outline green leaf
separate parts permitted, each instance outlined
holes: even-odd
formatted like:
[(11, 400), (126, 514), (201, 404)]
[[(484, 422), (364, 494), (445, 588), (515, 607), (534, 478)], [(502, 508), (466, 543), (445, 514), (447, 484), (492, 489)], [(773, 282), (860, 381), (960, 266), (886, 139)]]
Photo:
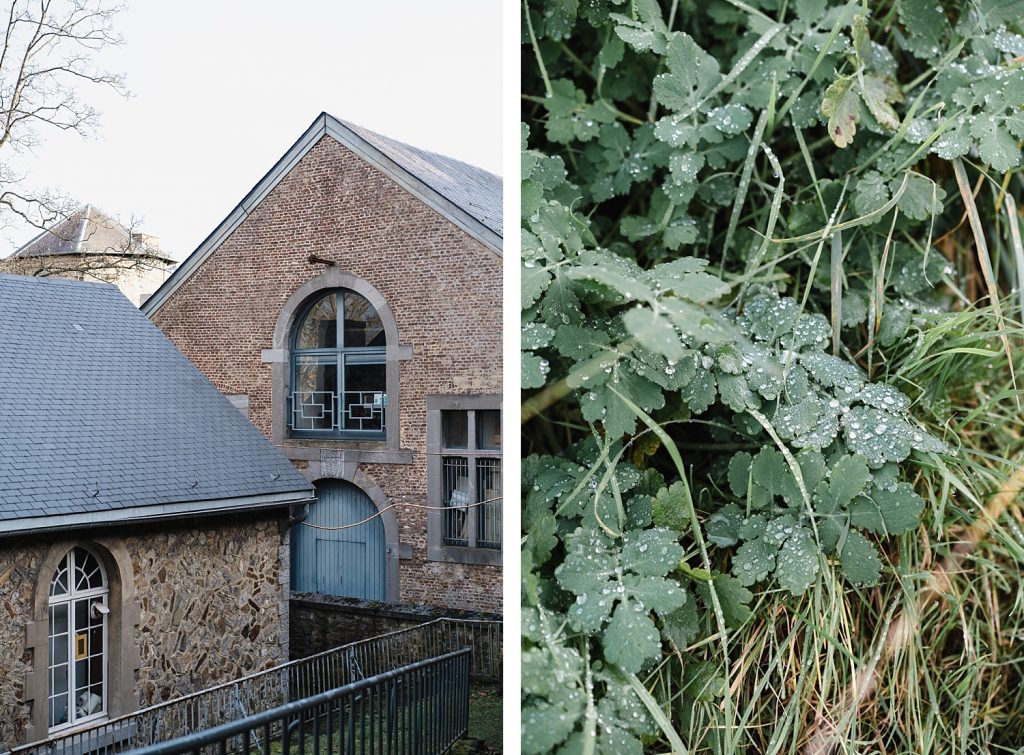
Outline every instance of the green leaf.
[(547, 289), (553, 277), (546, 267), (539, 265), (535, 260), (524, 260), (521, 278), (521, 305), (524, 310), (532, 306)]
[(894, 490), (875, 489), (870, 495), (857, 498), (850, 507), (850, 520), (853, 525), (876, 533), (889, 535), (898, 534), (914, 529), (918, 524), (920, 515), (924, 508), (924, 500), (914, 492), (913, 488), (909, 483), (903, 482), (898, 484)]
[(898, 416), (870, 407), (855, 407), (843, 416), (842, 423), (848, 448), (855, 453), (862, 454), (870, 465), (877, 466), (889, 461), (900, 462), (908, 457), (912, 447), (912, 438), (915, 432), (909, 424)]
[(860, 100), (853, 86), (854, 77), (840, 76), (831, 84), (825, 92), (820, 110), (822, 115), (828, 118), (828, 134), (837, 147), (843, 148), (851, 144), (856, 133), (856, 126), (860, 116)]
[(521, 357), (521, 387), (524, 389), (538, 388), (544, 385), (546, 381), (546, 376), (550, 369), (549, 365), (547, 360), (529, 352), (522, 352)]
[(627, 600), (619, 604), (602, 637), (602, 644), (606, 660), (627, 672), (635, 673), (639, 671), (645, 662), (660, 655), (661, 649), (657, 628), (644, 609), (638, 608), (636, 603)]
[(979, 153), (982, 159), (998, 172), (1005, 173), (1020, 163), (1020, 151), (1013, 136), (1002, 126), (996, 116), (986, 114), (982, 114), (975, 117), (971, 125), (970, 133), (978, 142)]
[(652, 518), (655, 525), (681, 533), (687, 532), (689, 528), (689, 492), (685, 482), (677, 481), (670, 486), (661, 488), (657, 493), (652, 503)]
[(879, 583), (881, 567), (881, 561), (874, 545), (857, 530), (849, 530), (840, 552), (840, 564), (845, 577), (857, 586), (873, 586)]
[(900, 121), (895, 111), (889, 103), (901, 101), (902, 97), (896, 85), (888, 79), (878, 76), (863, 74), (858, 83), (861, 95), (871, 114), (882, 127), (891, 130), (895, 130), (899, 127)]
[(784, 543), (778, 554), (775, 574), (779, 584), (793, 595), (802, 595), (813, 582), (820, 568), (818, 548), (809, 531), (801, 527)]
[(690, 599), (686, 601), (682, 607), (675, 610), (666, 615), (662, 615), (662, 633), (680, 651), (685, 650), (696, 638), (700, 630), (699, 617), (695, 600)]
[(667, 529), (657, 528), (641, 531), (632, 531), (625, 533), (622, 554), (622, 566), (642, 576), (663, 576), (672, 571), (684, 555), (684, 550), (678, 543), (676, 534)]
[(760, 538), (746, 542), (737, 549), (733, 562), (732, 572), (742, 585), (750, 586), (767, 578), (768, 574), (775, 568), (775, 555), (777, 547), (770, 545)]
[(680, 396), (693, 413), (700, 414), (707, 410), (714, 402), (716, 398), (716, 383), (713, 375), (709, 370), (698, 367), (695, 376), (683, 389)]
[(659, 102), (670, 110), (686, 112), (696, 110), (702, 99), (721, 79), (717, 60), (705, 51), (688, 35), (682, 32), (674, 32), (671, 36), (667, 49), (667, 64), (669, 72), (655, 77), (653, 85), (654, 95)]
[(728, 547), (736, 544), (739, 539), (739, 533), (745, 513), (735, 504), (727, 504), (710, 516), (705, 524), (706, 536), (709, 541), (720, 547)]
[(867, 463), (864, 457), (859, 455), (841, 456), (833, 465), (829, 484), (833, 507), (838, 508), (845, 507), (857, 496), (863, 491), (868, 480), (869, 474)]
[(904, 190), (898, 202), (898, 206), (903, 214), (915, 220), (926, 220), (929, 216), (941, 214), (943, 208), (943, 201), (946, 195), (945, 191), (934, 181), (918, 173), (910, 173)]
[[(713, 578), (713, 582), (726, 625), (731, 628), (737, 628), (743, 625), (752, 615), (748, 605), (753, 598), (753, 594), (736, 579), (728, 575), (722, 574), (716, 574)], [(705, 605), (712, 606), (711, 595), (707, 583), (698, 582), (694, 584)]]
[(685, 352), (680, 336), (671, 322), (664, 315), (649, 308), (638, 306), (627, 311), (623, 317), (623, 322), (627, 330), (640, 344), (654, 352), (673, 360), (679, 360)]
[(635, 603), (636, 610), (645, 611), (655, 610), (659, 616), (664, 616), (681, 607), (686, 602), (687, 594), (674, 580), (657, 577), (641, 577), (633, 575), (626, 575), (622, 581), (625, 592)]
[(944, 10), (939, 0), (899, 0), (898, 5), (899, 18), (906, 32), (907, 37), (906, 46), (913, 54), (924, 60), (936, 59), (944, 50), (945, 38), (949, 31), (949, 24)]
[(783, 491), (792, 478), (792, 474), (782, 454), (773, 447), (765, 446), (753, 459), (751, 466), (751, 471), (754, 482), (766, 491), (770, 499), (782, 495)]

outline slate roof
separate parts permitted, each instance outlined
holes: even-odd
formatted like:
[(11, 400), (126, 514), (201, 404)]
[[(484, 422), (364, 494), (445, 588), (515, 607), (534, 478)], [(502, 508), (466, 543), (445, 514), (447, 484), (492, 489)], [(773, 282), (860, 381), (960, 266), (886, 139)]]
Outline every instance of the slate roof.
[(173, 510), (173, 505), (191, 503), (195, 513), (224, 509), (227, 498), (260, 506), (290, 498), (292, 503), (312, 497), (312, 487), (290, 464), (115, 286), (0, 274), (0, 532), (16, 530), (18, 521), (33, 517), (72, 518), (103, 511), (114, 520), (119, 509), (143, 509), (138, 518), (148, 517), (146, 506)]
[(478, 167), (394, 140), (347, 121), (338, 121), (407, 171), (471, 215), (500, 236), (502, 232), (502, 178)]
[(169, 262), (175, 261), (150, 241), (150, 243), (140, 242), (141, 234), (137, 234), (134, 239), (129, 231), (118, 222), (91, 205), (85, 205), (51, 228), (39, 234), (13, 253), (13, 257), (40, 257), (75, 254), (98, 255), (147, 255)]

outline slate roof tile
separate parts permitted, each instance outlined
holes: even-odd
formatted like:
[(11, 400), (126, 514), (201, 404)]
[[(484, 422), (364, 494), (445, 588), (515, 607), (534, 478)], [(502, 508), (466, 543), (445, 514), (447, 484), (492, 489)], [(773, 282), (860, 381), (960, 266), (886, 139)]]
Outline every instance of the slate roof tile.
[(310, 491), (312, 486), (287, 461), (115, 286), (0, 274), (0, 474), (0, 522), (22, 518), (283, 493)]

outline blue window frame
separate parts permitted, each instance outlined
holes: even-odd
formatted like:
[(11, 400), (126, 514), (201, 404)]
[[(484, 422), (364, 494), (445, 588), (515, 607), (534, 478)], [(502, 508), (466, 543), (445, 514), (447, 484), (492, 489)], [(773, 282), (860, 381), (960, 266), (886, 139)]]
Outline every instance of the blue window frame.
[(333, 437), (378, 440), (385, 439), (386, 405), (386, 339), (380, 315), (365, 297), (349, 289), (338, 289), (322, 294), (305, 306), (297, 319), (291, 342), (291, 392), (289, 404), (289, 425), (292, 437)]

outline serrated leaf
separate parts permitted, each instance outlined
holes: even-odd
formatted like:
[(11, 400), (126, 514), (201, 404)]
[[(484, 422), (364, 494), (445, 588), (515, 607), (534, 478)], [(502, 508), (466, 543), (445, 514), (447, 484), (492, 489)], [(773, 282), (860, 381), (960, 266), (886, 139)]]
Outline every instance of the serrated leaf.
[[(741, 585), (738, 580), (728, 575), (716, 574), (712, 579), (726, 625), (731, 628), (737, 628), (743, 625), (752, 615), (748, 605), (753, 597), (753, 593)], [(711, 595), (707, 583), (697, 582), (695, 586), (705, 605), (712, 606)]]
[(864, 457), (859, 455), (846, 455), (839, 458), (833, 465), (829, 485), (833, 508), (839, 508), (846, 507), (857, 496), (863, 491), (868, 480), (869, 474), (867, 463)]
[(902, 419), (892, 414), (870, 407), (855, 407), (842, 417), (842, 423), (848, 448), (855, 453), (863, 455), (870, 465), (877, 466), (889, 461), (898, 462), (904, 460), (910, 454), (913, 428)]
[(730, 136), (739, 134), (747, 130), (753, 122), (753, 117), (751, 111), (743, 105), (738, 103), (731, 103), (711, 109), (707, 115), (707, 122), (720, 132)]
[(714, 402), (716, 398), (716, 384), (713, 374), (708, 370), (698, 367), (693, 379), (683, 389), (680, 396), (694, 414), (700, 414), (707, 410)]
[(737, 550), (733, 560), (732, 573), (739, 580), (741, 584), (748, 587), (767, 578), (768, 574), (775, 568), (775, 553), (777, 548), (768, 544), (762, 538), (746, 541)]
[(930, 216), (940, 214), (943, 209), (943, 200), (946, 195), (945, 191), (932, 180), (918, 173), (910, 173), (906, 185), (898, 203), (901, 212), (912, 219), (925, 220)]
[(685, 482), (678, 481), (666, 488), (661, 488), (657, 493), (652, 503), (651, 512), (654, 525), (682, 533), (689, 530), (689, 492)]
[(734, 504), (727, 504), (710, 516), (705, 524), (706, 536), (709, 541), (720, 547), (728, 547), (736, 544), (739, 539), (739, 533), (744, 515), (743, 511)]
[(870, 495), (857, 498), (850, 506), (850, 520), (853, 525), (876, 533), (890, 535), (903, 533), (917, 527), (924, 504), (924, 500), (914, 492), (913, 487), (908, 483), (904, 482), (896, 485), (895, 490), (875, 489)]
[(979, 152), (982, 159), (998, 172), (1003, 173), (1018, 165), (1020, 161), (1020, 151), (1013, 136), (1002, 126), (996, 116), (988, 114), (982, 114), (975, 117), (970, 128), (971, 136), (977, 140)]
[(804, 528), (800, 528), (783, 544), (778, 554), (775, 575), (780, 585), (794, 595), (802, 595), (814, 581), (820, 567), (818, 549), (810, 532)]
[(853, 77), (840, 76), (826, 89), (820, 108), (821, 114), (828, 119), (828, 134), (837, 147), (843, 148), (851, 144), (856, 133), (856, 127), (860, 117), (860, 99), (857, 92), (853, 86), (854, 81)]
[(669, 72), (655, 77), (653, 85), (654, 95), (661, 104), (673, 111), (691, 111), (698, 107), (702, 99), (720, 80), (719, 66), (717, 60), (705, 51), (688, 35), (682, 32), (673, 32), (668, 44), (666, 60)]
[(529, 352), (522, 352), (521, 357), (521, 387), (524, 389), (538, 388), (544, 385), (546, 381), (546, 376), (549, 371), (548, 360)]
[(899, 90), (894, 83), (880, 76), (863, 74), (858, 82), (858, 87), (864, 102), (875, 119), (882, 127), (891, 130), (896, 130), (900, 123), (899, 118), (890, 103), (902, 100)]
[(678, 543), (676, 534), (667, 529), (656, 528), (642, 531), (632, 531), (625, 533), (621, 557), (623, 567), (643, 576), (663, 576), (672, 571), (684, 555), (684, 550)]
[(622, 581), (625, 592), (634, 602), (637, 610), (649, 611), (654, 610), (660, 616), (670, 613), (685, 604), (687, 595), (685, 591), (673, 580), (660, 577), (641, 577), (633, 575), (626, 575)]
[(685, 352), (680, 336), (671, 322), (662, 314), (646, 307), (635, 307), (628, 310), (623, 317), (623, 322), (630, 334), (644, 347), (669, 359), (679, 360)]
[(881, 568), (881, 561), (875, 547), (866, 537), (856, 530), (849, 530), (840, 552), (840, 563), (843, 573), (849, 581), (858, 586), (873, 586), (879, 583)]
[(624, 601), (618, 605), (602, 636), (602, 644), (606, 660), (629, 673), (639, 672), (645, 662), (658, 656), (661, 651), (659, 634), (655, 625), (646, 612), (631, 601)]
[(683, 606), (668, 614), (660, 616), (663, 622), (662, 629), (663, 635), (680, 651), (684, 650), (692, 643), (699, 633), (699, 617), (695, 601), (688, 599)]
[(751, 465), (751, 472), (753, 480), (756, 484), (765, 490), (770, 498), (782, 495), (783, 490), (792, 479), (792, 474), (782, 454), (773, 447), (764, 447), (753, 459)]

